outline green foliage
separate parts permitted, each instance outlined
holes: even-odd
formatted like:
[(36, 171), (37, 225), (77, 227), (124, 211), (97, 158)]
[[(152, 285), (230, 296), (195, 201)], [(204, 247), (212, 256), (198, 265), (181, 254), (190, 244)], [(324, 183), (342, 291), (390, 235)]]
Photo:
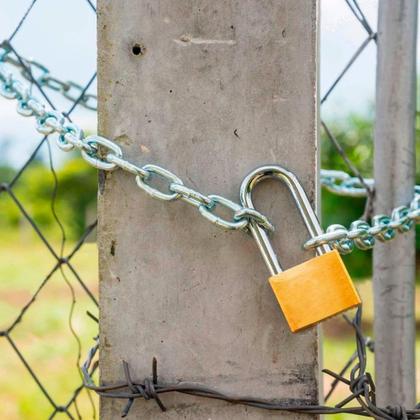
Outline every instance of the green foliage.
[[(55, 171), (58, 181), (58, 187), (55, 192), (54, 174), (46, 165), (39, 161), (32, 162), (14, 185), (12, 191), (28, 213), (42, 230), (53, 230), (58, 231), (51, 207), (52, 198), (56, 193), (55, 206), (56, 212), (69, 237), (75, 239), (81, 235), (87, 223), (86, 217), (89, 209), (95, 209), (97, 185), (96, 171), (80, 159), (73, 158), (68, 161)], [(21, 212), (15, 202), (6, 194), (0, 194), (0, 228), (16, 228), (25, 223)], [(6, 166), (0, 166), (0, 182), (6, 182), (11, 180), (16, 171)]]
[[(322, 193), (322, 223), (324, 227), (337, 223), (349, 227), (352, 221), (357, 220), (363, 214), (364, 208), (364, 199), (359, 198), (343, 197), (335, 195), (323, 190)], [(372, 253), (371, 251), (359, 251), (357, 249), (350, 254), (343, 257), (343, 258), (352, 278), (366, 278), (372, 275), (371, 263)]]
[[(371, 116), (363, 116), (351, 114), (344, 120), (336, 121), (328, 124), (329, 129), (335, 136), (347, 155), (353, 163), (360, 171), (363, 176), (372, 177), (373, 165), (373, 120)], [(327, 137), (323, 130), (322, 133), (321, 162), (323, 168), (343, 170), (348, 173), (348, 168), (332, 143)]]
[[(364, 117), (357, 115), (351, 115), (344, 120), (329, 123), (328, 127), (352, 162), (360, 171), (363, 176), (371, 177), (373, 169), (373, 125), (371, 117)], [(324, 227), (337, 223), (349, 227), (351, 222), (360, 218), (364, 210), (365, 199), (361, 198), (341, 197), (322, 189), (322, 221)], [(372, 274), (371, 265), (372, 253), (357, 250), (343, 258), (352, 278), (366, 278)], [(321, 163), (322, 168), (349, 171), (342, 157), (338, 154), (336, 149), (323, 130), (321, 140)]]
[[(337, 139), (347, 155), (364, 177), (373, 177), (373, 117), (352, 114), (344, 120), (329, 123), (328, 127)], [(352, 221), (357, 220), (363, 214), (365, 199), (350, 198), (337, 196), (322, 190), (322, 220), (325, 227), (331, 224), (338, 223), (348, 227)], [(367, 277), (371, 275), (371, 252), (357, 251), (343, 258), (353, 278)], [(322, 135), (321, 160), (323, 168), (343, 170), (349, 172), (348, 168), (342, 158), (337, 152), (334, 146), (323, 131)], [(416, 136), (420, 139), (420, 118), (418, 114)], [(420, 142), (416, 140), (416, 158), (420, 158)], [(420, 183), (420, 165), (417, 163), (416, 183)], [(416, 240), (417, 250), (420, 250), (420, 239), (418, 234)]]
[[(76, 240), (83, 231), (87, 223), (86, 217), (89, 210), (94, 212), (96, 201), (97, 181), (94, 170), (81, 159), (74, 157), (57, 169), (58, 185), (56, 204), (57, 214), (65, 226), (67, 235)], [(59, 232), (51, 210), (51, 198), (54, 193), (54, 178), (50, 169), (40, 160), (36, 160), (26, 169), (17, 183), (13, 186), (13, 191), (28, 212), (42, 229)], [(345, 119), (331, 122), (327, 124), (351, 160), (364, 176), (372, 178), (373, 164), (373, 119), (371, 115), (364, 116), (352, 114)], [(322, 219), (324, 227), (337, 222), (348, 227), (352, 221), (361, 217), (364, 209), (364, 199), (340, 197), (323, 190), (322, 199)], [(22, 215), (15, 203), (5, 194), (0, 194), (0, 228), (10, 227), (15, 228), (22, 224)], [(344, 259), (354, 279), (371, 275), (371, 252), (355, 251)], [(324, 132), (322, 138), (322, 168), (339, 169), (348, 172), (348, 168)], [(0, 182), (10, 181), (16, 171), (6, 165), (0, 166)], [(417, 249), (420, 249), (420, 239), (418, 234), (417, 239)], [(420, 171), (416, 177), (420, 184)], [(420, 127), (416, 133), (420, 138)], [(415, 154), (420, 157), (420, 150)], [(420, 148), (419, 141), (416, 148)]]

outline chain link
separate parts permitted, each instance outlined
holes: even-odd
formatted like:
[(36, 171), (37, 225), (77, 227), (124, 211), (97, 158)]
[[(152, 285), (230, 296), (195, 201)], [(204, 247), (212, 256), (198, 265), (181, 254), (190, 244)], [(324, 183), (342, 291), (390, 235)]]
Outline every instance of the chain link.
[[(343, 171), (335, 170), (329, 170), (321, 169), (320, 174), (320, 181), (322, 186), (329, 191), (334, 194), (342, 196), (355, 197), (366, 197), (367, 193), (366, 188), (361, 184), (360, 179), (356, 177), (352, 177), (347, 173)], [(366, 185), (370, 188), (374, 186), (374, 182), (372, 179), (368, 179), (364, 178)]]
[[(69, 151), (75, 148), (80, 150), (82, 157), (92, 166), (103, 171), (112, 171), (118, 168), (122, 169), (134, 175), (138, 187), (154, 198), (166, 201), (182, 200), (197, 208), (202, 216), (216, 225), (233, 230), (246, 230), (251, 220), (270, 230), (275, 229), (265, 216), (254, 210), (246, 208), (223, 197), (216, 195), (205, 195), (186, 186), (180, 178), (168, 170), (157, 165), (147, 164), (140, 167), (126, 160), (120, 147), (112, 141), (101, 136), (93, 135), (85, 137), (82, 130), (75, 124), (66, 122), (64, 115), (59, 112), (52, 110), (48, 111), (38, 100), (31, 96), (30, 90), (8, 72), (4, 64), (0, 63), (0, 95), (8, 99), (15, 99), (18, 103), (18, 110), (22, 109), (26, 112), (18, 112), (24, 116), (35, 116), (37, 131), (44, 135), (58, 133), (57, 144), (62, 151)], [(233, 214), (231, 221), (215, 214), (216, 207), (224, 207), (232, 210)], [(158, 179), (167, 183), (166, 187), (159, 189), (152, 184)]]
[[(352, 222), (349, 229), (341, 225), (335, 224), (328, 227), (325, 233), (309, 240), (304, 245), (304, 249), (312, 249), (324, 244), (328, 243), (338, 250), (343, 254), (347, 254), (353, 251), (355, 247), (362, 250), (367, 250), (373, 248), (377, 239), (381, 242), (386, 242), (393, 239), (397, 233), (404, 233), (410, 231), (416, 223), (420, 222), (420, 185), (414, 186), (414, 197), (409, 206), (401, 206), (393, 209), (390, 217), (386, 215), (377, 215), (372, 218), (372, 225), (364, 221), (360, 220)], [(321, 170), (321, 185), (331, 192), (340, 196), (355, 197), (367, 197), (367, 190), (361, 184), (359, 178), (351, 176), (345, 172), (334, 170)], [(364, 179), (367, 186), (374, 189), (374, 179)]]
[(0, 60), (19, 68), (22, 77), (31, 83), (34, 79), (40, 87), (46, 87), (59, 93), (72, 102), (77, 102), (84, 108), (95, 111), (97, 110), (97, 97), (96, 95), (84, 92), (84, 88), (80, 85), (72, 81), (64, 81), (51, 75), (50, 71), (47, 67), (35, 60), (21, 57), (23, 63), (10, 55), (10, 50), (6, 42), (3, 42), (0, 46)]
[[(344, 171), (321, 169), (320, 174), (320, 182), (323, 187), (330, 192), (336, 195), (351, 197), (365, 197), (368, 195), (365, 187), (361, 183), (360, 179), (357, 177), (353, 177)], [(370, 178), (363, 178), (365, 184), (370, 188), (374, 189), (374, 180)], [(420, 194), (420, 185), (415, 185), (414, 190), (415, 194)]]
[[(186, 186), (180, 178), (168, 170), (156, 165), (148, 164), (140, 167), (124, 158), (122, 149), (111, 140), (95, 135), (85, 137), (82, 130), (76, 125), (66, 122), (64, 115), (54, 110), (46, 110), (44, 105), (31, 96), (29, 88), (15, 78), (7, 70), (4, 64), (0, 62), (0, 95), (8, 99), (18, 100), (17, 109), (22, 116), (35, 116), (37, 131), (45, 135), (58, 133), (57, 145), (63, 151), (79, 149), (83, 158), (93, 167), (107, 171), (112, 171), (119, 168), (134, 175), (138, 187), (154, 198), (166, 201), (182, 200), (195, 207), (203, 217), (216, 225), (233, 230), (247, 230), (249, 224), (253, 222), (270, 231), (275, 230), (268, 218), (254, 209), (246, 208), (224, 197), (217, 195), (207, 195)], [(309, 240), (304, 245), (304, 249), (312, 249), (324, 244), (329, 244), (343, 254), (351, 253), (355, 247), (364, 250), (372, 249), (377, 240), (384, 242), (391, 240), (399, 233), (408, 232), (420, 219), (420, 187), (416, 185), (414, 198), (409, 207), (401, 206), (394, 209), (391, 216), (377, 215), (372, 218), (372, 224), (359, 220), (353, 222), (348, 229), (340, 224), (334, 224), (328, 227), (325, 233)], [(321, 170), (321, 184), (328, 190), (338, 195), (354, 197), (366, 197), (366, 191), (359, 180), (342, 171)], [(219, 206), (231, 210), (233, 214), (230, 221), (214, 213)], [(167, 184), (159, 189), (152, 184), (157, 178)], [(374, 181), (368, 178), (366, 185), (374, 187)], [(0, 61), (7, 61), (7, 55), (2, 55)]]
[(349, 229), (337, 224), (331, 225), (327, 228), (326, 233), (310, 239), (304, 244), (304, 248), (308, 250), (319, 246), (328, 243), (338, 250), (341, 254), (347, 254), (353, 251), (355, 246), (362, 250), (367, 250), (373, 248), (377, 239), (381, 242), (386, 242), (393, 239), (397, 233), (404, 233), (410, 231), (420, 220), (420, 196), (416, 194), (409, 207), (401, 206), (394, 209), (390, 217), (386, 215), (375, 215), (372, 219), (372, 224), (359, 220), (352, 222)]

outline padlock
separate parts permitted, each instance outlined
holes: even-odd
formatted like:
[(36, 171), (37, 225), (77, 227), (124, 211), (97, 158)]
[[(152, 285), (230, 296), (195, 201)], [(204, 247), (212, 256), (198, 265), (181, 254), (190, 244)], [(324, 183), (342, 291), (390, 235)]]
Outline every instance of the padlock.
[[(269, 282), (292, 332), (296, 332), (316, 324), (326, 319), (360, 305), (361, 301), (357, 291), (337, 250), (333, 249), (327, 244), (323, 244), (316, 248), (317, 255), (316, 257), (287, 270), (283, 271), (272, 246), (266, 231), (255, 222), (251, 220), (249, 227), (253, 236), (256, 241), (271, 275)], [(294, 174), (278, 165), (268, 165), (255, 169), (243, 180), (240, 191), (241, 203), (244, 207), (255, 209), (252, 200), (252, 191), (256, 184), (265, 179), (272, 178), (280, 179), (290, 190), (309, 233), (312, 238), (323, 233), (315, 213), (303, 188)]]

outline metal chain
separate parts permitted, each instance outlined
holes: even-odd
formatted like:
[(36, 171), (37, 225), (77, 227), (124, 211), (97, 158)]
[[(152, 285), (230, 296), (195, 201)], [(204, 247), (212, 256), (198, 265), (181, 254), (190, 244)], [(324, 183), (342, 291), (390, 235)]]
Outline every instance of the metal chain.
[[(360, 179), (357, 177), (353, 177), (344, 171), (321, 169), (320, 174), (320, 181), (322, 186), (327, 190), (335, 195), (351, 197), (365, 197), (368, 195), (365, 187), (361, 183)], [(369, 188), (374, 189), (374, 180), (370, 178), (364, 178), (364, 182)], [(420, 194), (420, 185), (415, 185), (414, 190), (415, 194)]]
[[(121, 148), (115, 143), (103, 137), (95, 135), (85, 137), (81, 128), (74, 124), (67, 122), (63, 114), (54, 110), (46, 110), (45, 106), (30, 94), (30, 89), (8, 72), (4, 64), (0, 64), (0, 95), (8, 99), (17, 100), (17, 112), (21, 115), (27, 117), (34, 116), (36, 120), (36, 130), (45, 136), (54, 133), (58, 133), (57, 144), (60, 149), (67, 152), (76, 148), (80, 150), (82, 157), (92, 166), (103, 171), (112, 171), (118, 168), (122, 169), (134, 175), (138, 187), (154, 198), (166, 201), (172, 201), (180, 199), (197, 208), (201, 215), (211, 222), (226, 229), (239, 230), (246, 230), (250, 222), (254, 221), (265, 229), (272, 231), (274, 227), (264, 215), (252, 209), (246, 208), (224, 197), (217, 195), (207, 195), (186, 186), (180, 178), (168, 170), (156, 165), (148, 164), (141, 167), (124, 158)], [(215, 211), (220, 206), (232, 211), (232, 218), (228, 220), (216, 214)], [(153, 185), (156, 177), (167, 184), (167, 192), (163, 188), (159, 189)]]
[[(269, 231), (275, 230), (268, 218), (254, 209), (246, 208), (224, 197), (217, 195), (207, 195), (186, 186), (180, 178), (168, 170), (156, 165), (148, 164), (141, 167), (125, 159), (121, 148), (111, 140), (95, 135), (85, 137), (81, 128), (74, 124), (67, 122), (63, 114), (54, 110), (46, 110), (45, 106), (30, 94), (30, 88), (19, 81), (7, 70), (5, 65), (0, 62), (0, 95), (8, 99), (17, 99), (17, 112), (26, 117), (35, 116), (37, 131), (45, 135), (58, 133), (57, 145), (63, 151), (79, 149), (83, 158), (95, 168), (106, 171), (111, 171), (120, 168), (134, 175), (138, 187), (154, 198), (166, 201), (172, 201), (180, 199), (197, 208), (202, 216), (211, 222), (226, 229), (237, 230), (246, 230), (252, 221)], [(353, 221), (349, 229), (336, 223), (328, 227), (325, 233), (309, 240), (304, 245), (304, 249), (312, 249), (328, 243), (343, 254), (351, 252), (355, 246), (363, 251), (372, 248), (377, 240), (384, 242), (393, 239), (397, 232), (402, 233), (409, 231), (420, 219), (420, 196), (416, 187), (415, 195), (409, 207), (401, 206), (394, 209), (391, 216), (377, 215), (372, 218), (372, 225), (362, 220)], [(332, 192), (357, 197), (366, 196), (366, 192), (358, 180), (341, 171), (324, 171), (320, 174), (323, 185)], [(220, 206), (232, 211), (232, 218), (228, 220), (216, 214), (215, 210)], [(152, 181), (157, 178), (167, 183), (167, 191), (154, 187)], [(3, 56), (3, 61), (7, 56)]]
[[(19, 68), (22, 76), (31, 83), (34, 79), (39, 86), (48, 88), (62, 94), (67, 99), (73, 102), (77, 101), (84, 108), (95, 111), (97, 110), (97, 97), (96, 95), (84, 92), (84, 87), (73, 81), (64, 81), (51, 75), (50, 70), (43, 64), (33, 59), (21, 57), (22, 62), (9, 54), (11, 50), (8, 46), (7, 42), (3, 42), (0, 46), (2, 50), (0, 53), (0, 60)], [(33, 74), (35, 71), (36, 75)]]
[[(337, 224), (330, 225), (327, 229), (325, 233), (309, 240), (304, 245), (304, 249), (312, 249), (324, 244), (328, 243), (340, 251), (340, 253), (345, 254), (352, 252), (355, 246), (362, 250), (367, 250), (373, 248), (377, 239), (382, 242), (389, 241), (395, 237), (397, 232), (402, 233), (410, 231), (420, 219), (420, 185), (414, 186), (414, 197), (409, 206), (400, 206), (392, 210), (391, 216), (383, 215), (376, 215), (372, 217), (372, 223), (370, 224), (363, 220), (359, 220), (352, 222), (348, 230), (343, 225)], [(361, 184), (359, 178), (351, 176), (343, 171), (329, 170), (321, 170), (321, 184), (328, 190), (333, 193), (341, 196), (358, 197), (367, 197), (367, 190)], [(365, 179), (365, 183), (370, 187), (374, 187), (374, 179)]]
[[(323, 187), (330, 192), (336, 195), (351, 197), (367, 197), (367, 192), (365, 186), (361, 184), (360, 178), (351, 176), (347, 173), (339, 170), (329, 170), (321, 169), (320, 174), (320, 182)], [(374, 184), (374, 179), (364, 178), (364, 182), (369, 188), (373, 188)]]

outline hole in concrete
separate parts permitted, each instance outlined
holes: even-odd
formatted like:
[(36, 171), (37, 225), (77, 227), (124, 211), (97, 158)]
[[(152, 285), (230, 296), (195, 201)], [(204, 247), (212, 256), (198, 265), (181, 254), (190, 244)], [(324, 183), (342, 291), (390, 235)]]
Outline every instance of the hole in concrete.
[(143, 46), (137, 43), (133, 45), (132, 49), (132, 53), (135, 55), (143, 55), (145, 50)]

